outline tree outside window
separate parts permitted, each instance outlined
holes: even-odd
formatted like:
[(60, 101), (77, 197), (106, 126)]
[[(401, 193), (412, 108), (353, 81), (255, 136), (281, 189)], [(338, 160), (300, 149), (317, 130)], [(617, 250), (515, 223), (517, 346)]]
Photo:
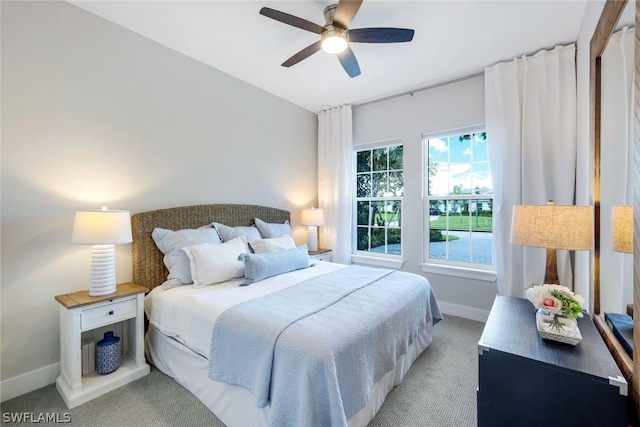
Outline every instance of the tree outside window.
[(356, 159), (356, 250), (374, 253), (401, 255), (402, 201), (404, 187), (403, 176), (403, 145), (391, 145), (390, 146), (356, 151), (355, 155)]

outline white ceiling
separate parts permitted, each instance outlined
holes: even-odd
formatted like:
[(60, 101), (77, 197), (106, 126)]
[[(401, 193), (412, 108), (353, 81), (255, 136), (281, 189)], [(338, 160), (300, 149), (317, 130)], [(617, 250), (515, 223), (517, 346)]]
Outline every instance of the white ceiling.
[(337, 59), (321, 51), (288, 69), (280, 66), (286, 59), (318, 39), (318, 35), (270, 19), (259, 14), (260, 7), (267, 6), (324, 25), (323, 9), (334, 0), (258, 1), (163, 1), (153, 0), (131, 1), (69, 1), (73, 4), (311, 111), (317, 112), (324, 106), (361, 103), (421, 88), (477, 73), (495, 63), (557, 45), (576, 42), (587, 0), (431, 1), (365, 0), (350, 28), (377, 27), (415, 28), (413, 42), (394, 44), (373, 44), (353, 43), (352, 47), (363, 73), (352, 80), (344, 71)]

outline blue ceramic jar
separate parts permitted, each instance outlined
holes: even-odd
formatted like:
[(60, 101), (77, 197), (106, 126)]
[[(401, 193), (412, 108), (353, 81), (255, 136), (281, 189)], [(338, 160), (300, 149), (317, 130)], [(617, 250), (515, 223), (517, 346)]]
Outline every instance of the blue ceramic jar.
[(103, 375), (112, 373), (120, 366), (121, 348), (121, 341), (119, 337), (113, 336), (113, 332), (106, 332), (103, 339), (97, 343), (97, 358), (96, 369), (99, 374)]

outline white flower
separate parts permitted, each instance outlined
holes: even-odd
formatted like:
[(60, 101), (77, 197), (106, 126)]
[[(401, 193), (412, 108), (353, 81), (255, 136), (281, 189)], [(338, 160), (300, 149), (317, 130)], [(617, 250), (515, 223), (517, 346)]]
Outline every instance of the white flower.
[(568, 316), (572, 318), (578, 317), (582, 317), (582, 307), (585, 302), (584, 298), (579, 295), (574, 294), (571, 290), (564, 286), (553, 284), (545, 284), (541, 285), (535, 284), (526, 290), (526, 298), (538, 309), (541, 308), (550, 314)]
[(545, 287), (539, 285), (537, 286), (532, 286), (526, 290), (526, 296), (529, 301), (538, 309), (542, 307), (541, 303), (543, 298), (550, 295), (548, 291)]

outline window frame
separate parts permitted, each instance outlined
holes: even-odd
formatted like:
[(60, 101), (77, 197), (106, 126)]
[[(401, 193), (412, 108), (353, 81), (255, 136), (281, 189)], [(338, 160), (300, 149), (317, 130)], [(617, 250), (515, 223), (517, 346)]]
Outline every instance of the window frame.
[(371, 201), (398, 201), (400, 205), (400, 254), (381, 253), (361, 250), (357, 250), (357, 232), (358, 228), (357, 217), (357, 206), (359, 201), (363, 201), (357, 195), (357, 153), (361, 151), (373, 150), (386, 147), (399, 146), (403, 146), (403, 160), (402, 171), (403, 181), (405, 175), (404, 146), (405, 146), (403, 138), (394, 138), (394, 139), (358, 144), (354, 144), (352, 151), (353, 169), (352, 184), (354, 188), (352, 202), (352, 211), (351, 232), (352, 246), (351, 261), (359, 263), (380, 266), (390, 268), (401, 268), (403, 264), (404, 242), (404, 184), (403, 187), (403, 195), (390, 197), (371, 197), (365, 199)]
[[(429, 195), (429, 140), (433, 139), (486, 132), (486, 124), (475, 125), (433, 132), (426, 132), (422, 134), (421, 139), (423, 154), (423, 204), (423, 254), (420, 266), (424, 272), (449, 275), (488, 281), (496, 281), (495, 239), (492, 239), (491, 252), (492, 250), (491, 264), (468, 262), (430, 258), (430, 225), (429, 216), (424, 213), (430, 212), (431, 200), (467, 200), (490, 199), (493, 206), (495, 194), (487, 195), (470, 194), (433, 196)], [(492, 235), (495, 228), (492, 223)]]

